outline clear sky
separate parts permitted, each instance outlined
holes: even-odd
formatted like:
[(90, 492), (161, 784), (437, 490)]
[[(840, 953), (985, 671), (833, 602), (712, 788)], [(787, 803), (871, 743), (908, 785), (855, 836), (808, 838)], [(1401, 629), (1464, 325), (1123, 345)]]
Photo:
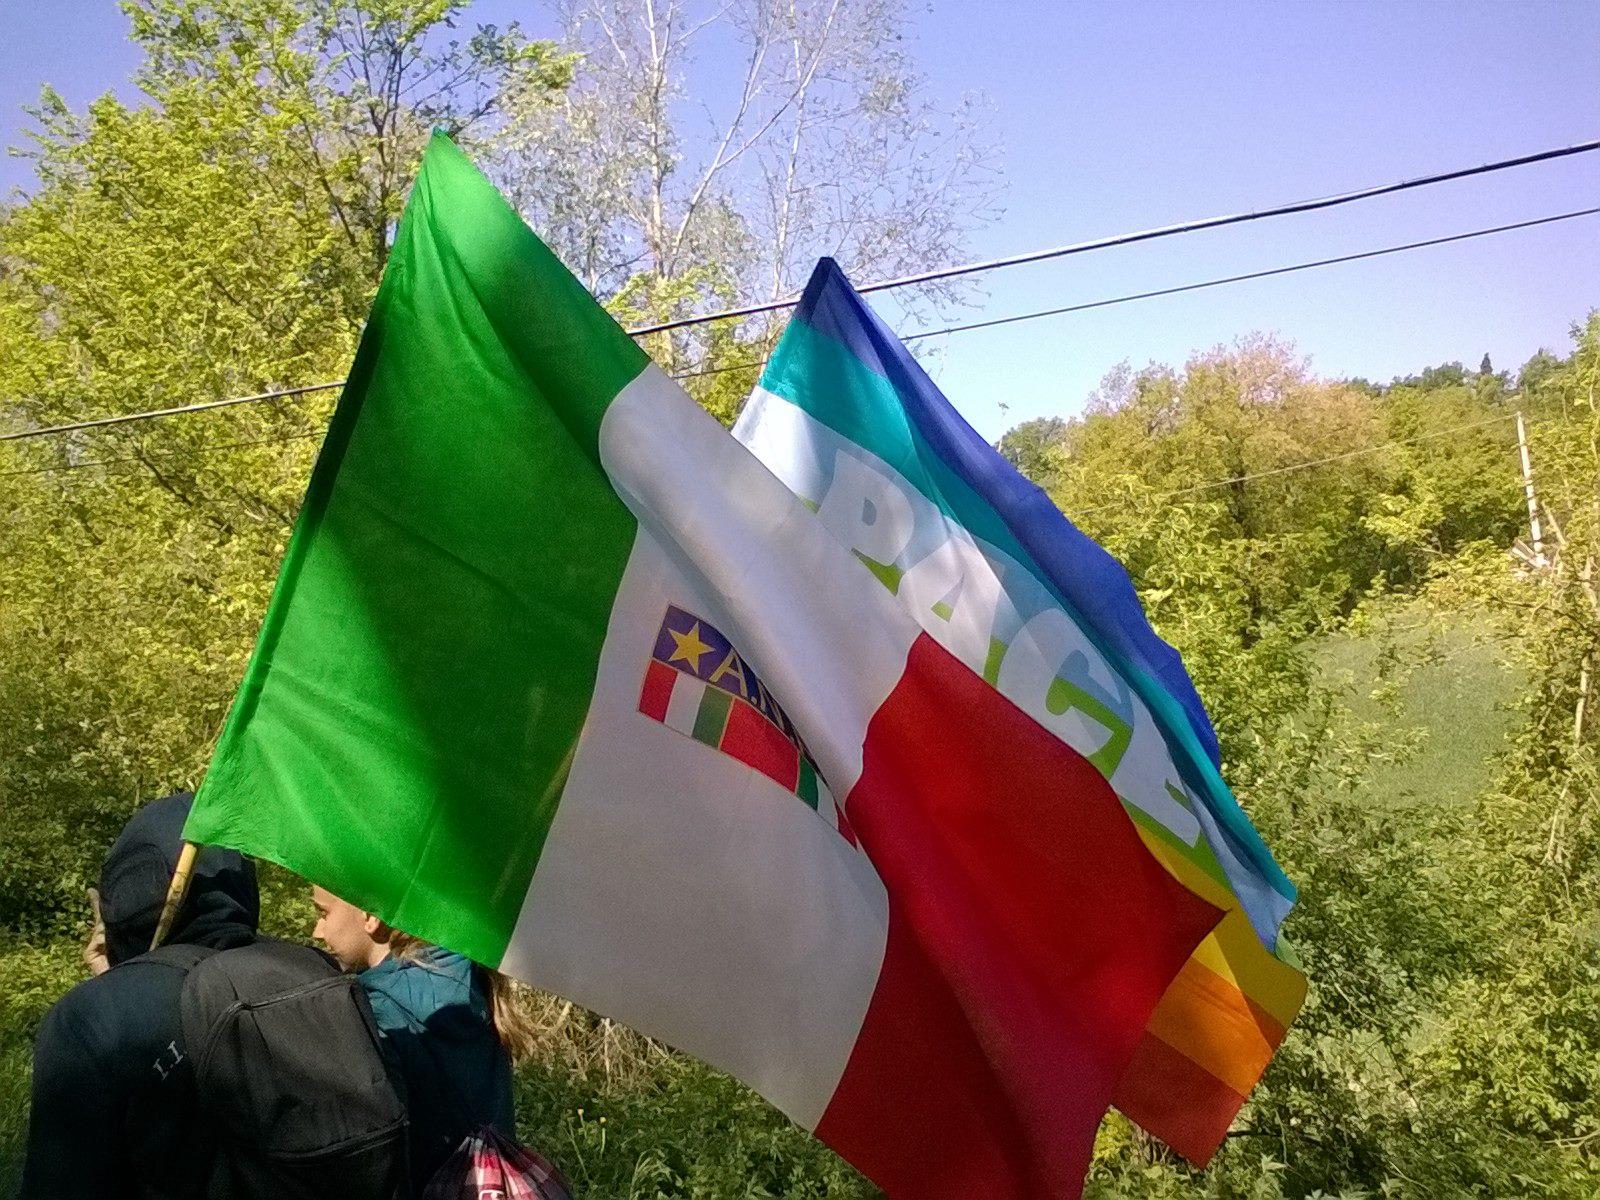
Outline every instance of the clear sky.
[[(977, 89), (990, 97), (1008, 185), (1004, 215), (972, 236), (972, 255), (986, 258), (1197, 217), (1261, 207), (1600, 137), (1600, 4), (1589, 0), (1346, 0), (1342, 2), (1129, 4), (1072, 0), (937, 0), (911, 6), (911, 34), (931, 89), (942, 98)], [(1320, 373), (1385, 379), (1449, 359), (1514, 368), (1541, 346), (1565, 351), (1569, 324), (1600, 304), (1600, 217), (1547, 228), (945, 339), (936, 368), (943, 387), (986, 437), (1024, 418), (1075, 413), (1098, 380), (1119, 361), (1180, 363), (1192, 353), (1259, 329), (1293, 342)], [(1389, 245), (1600, 204), (1600, 153), (1350, 206), (1009, 270), (988, 277), (978, 304), (985, 316), (1067, 304)], [(135, 59), (113, 0), (0, 0), (0, 143), (17, 144), (27, 123), (20, 107), (50, 81), (77, 107), (105, 89), (123, 91)], [(547, 6), (530, 0), (477, 0), (473, 15), (551, 33)], [(27, 183), (27, 162), (0, 162), (0, 187)]]

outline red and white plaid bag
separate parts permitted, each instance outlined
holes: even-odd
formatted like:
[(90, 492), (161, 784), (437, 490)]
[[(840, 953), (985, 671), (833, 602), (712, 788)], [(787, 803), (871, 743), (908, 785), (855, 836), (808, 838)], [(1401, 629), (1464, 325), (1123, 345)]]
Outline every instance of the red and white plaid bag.
[(422, 1200), (572, 1200), (571, 1186), (557, 1168), (543, 1157), (501, 1135), (491, 1127), (487, 1126), (469, 1136), (428, 1183)]

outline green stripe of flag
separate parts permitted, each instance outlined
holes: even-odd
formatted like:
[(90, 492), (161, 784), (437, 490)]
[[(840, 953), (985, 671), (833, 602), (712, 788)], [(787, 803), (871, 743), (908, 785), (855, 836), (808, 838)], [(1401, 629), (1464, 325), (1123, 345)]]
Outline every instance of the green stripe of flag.
[(803, 800), (814, 810), (818, 809), (819, 797), (818, 781), (814, 766), (805, 758), (801, 756), (799, 776), (796, 790), (799, 797)]
[(719, 747), (726, 727), (732, 703), (732, 697), (720, 688), (707, 686), (704, 690), (695, 721), (693, 735), (695, 739), (713, 747)]
[(232, 845), (308, 876), (412, 934), (496, 964), (513, 927), (555, 811), (591, 695), (601, 642), (637, 526), (600, 468), (597, 431), (609, 402), (645, 367), (646, 358), (446, 137), (436, 135), (428, 148), (346, 386), (315, 469), (250, 665), (185, 831), (192, 840)]

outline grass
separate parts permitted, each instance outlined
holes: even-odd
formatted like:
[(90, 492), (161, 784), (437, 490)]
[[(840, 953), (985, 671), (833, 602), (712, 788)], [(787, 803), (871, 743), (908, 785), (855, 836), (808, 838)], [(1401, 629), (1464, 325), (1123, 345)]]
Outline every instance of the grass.
[(518, 1132), (526, 1143), (560, 1165), (584, 1200), (723, 1200), (781, 1198), (785, 1200), (869, 1200), (880, 1195), (864, 1178), (744, 1085), (617, 1024), (546, 994), (529, 994), (542, 1031), (540, 1050), (517, 1073)]

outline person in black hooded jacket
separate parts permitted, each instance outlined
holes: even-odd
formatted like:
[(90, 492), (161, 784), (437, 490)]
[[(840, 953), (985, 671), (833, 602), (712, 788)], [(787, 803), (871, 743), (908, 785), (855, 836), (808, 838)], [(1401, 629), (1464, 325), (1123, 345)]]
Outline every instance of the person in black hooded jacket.
[[(100, 873), (99, 892), (109, 969), (77, 985), (49, 1010), (35, 1043), (30, 1131), (21, 1187), (23, 1200), (135, 1197), (145, 1200), (177, 1200), (202, 1196), (212, 1155), (196, 1113), (196, 1093), (178, 1014), (183, 971), (163, 963), (137, 959), (148, 950), (176, 863), (192, 795), (183, 792), (148, 804), (132, 817), (110, 850)], [(198, 853), (190, 889), (166, 941), (223, 950), (255, 940), (260, 901), (253, 864), (235, 851), (206, 846)]]

